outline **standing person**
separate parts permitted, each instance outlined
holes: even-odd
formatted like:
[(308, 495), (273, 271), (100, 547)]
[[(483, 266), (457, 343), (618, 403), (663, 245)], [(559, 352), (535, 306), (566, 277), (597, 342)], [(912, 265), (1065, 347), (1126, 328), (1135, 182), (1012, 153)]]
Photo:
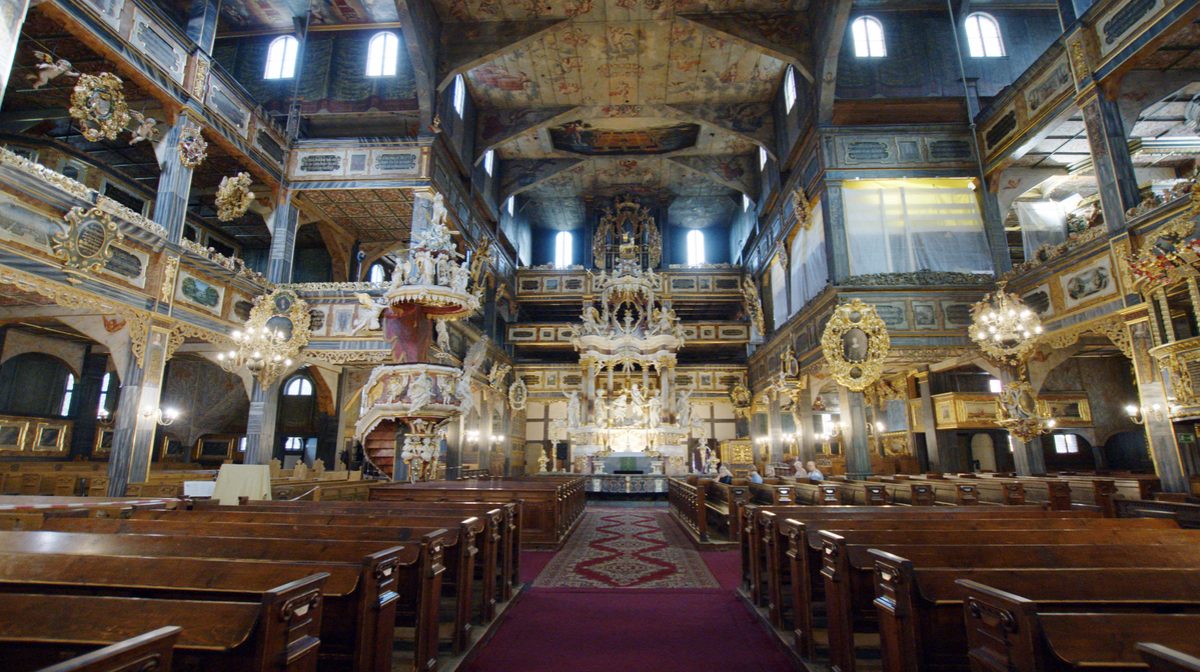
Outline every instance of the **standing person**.
[(819, 471), (814, 461), (807, 461), (806, 468), (808, 472), (808, 477), (810, 481), (821, 481), (825, 480), (823, 473)]

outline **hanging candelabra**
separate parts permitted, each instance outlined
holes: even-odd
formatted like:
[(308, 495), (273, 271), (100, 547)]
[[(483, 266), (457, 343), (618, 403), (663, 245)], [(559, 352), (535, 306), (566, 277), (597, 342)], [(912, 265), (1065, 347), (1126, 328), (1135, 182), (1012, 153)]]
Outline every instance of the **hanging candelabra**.
[(223, 369), (232, 373), (244, 367), (257, 377), (275, 379), (284, 370), (292, 366), (293, 361), (290, 357), (290, 340), (283, 332), (264, 327), (235, 331), (230, 335), (236, 347), (217, 355), (218, 362)]
[(1015, 295), (1004, 291), (1005, 282), (1001, 281), (994, 292), (986, 296), (972, 307), (973, 324), (968, 333), (986, 355), (1004, 363), (1019, 364), (1031, 352), (1043, 330), (1039, 317)]

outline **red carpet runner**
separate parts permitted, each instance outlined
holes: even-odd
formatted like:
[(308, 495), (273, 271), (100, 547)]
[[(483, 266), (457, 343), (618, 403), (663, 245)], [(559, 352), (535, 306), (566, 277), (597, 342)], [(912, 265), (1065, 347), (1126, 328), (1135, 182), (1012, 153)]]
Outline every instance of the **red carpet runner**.
[[(662, 508), (589, 508), (586, 519), (505, 616), (504, 622), (464, 670), (471, 672), (733, 672), (782, 672), (794, 669), (787, 658), (733, 591), (737, 583), (737, 552), (699, 554)], [(533, 553), (523, 565), (532, 568), (541, 564), (543, 553)]]

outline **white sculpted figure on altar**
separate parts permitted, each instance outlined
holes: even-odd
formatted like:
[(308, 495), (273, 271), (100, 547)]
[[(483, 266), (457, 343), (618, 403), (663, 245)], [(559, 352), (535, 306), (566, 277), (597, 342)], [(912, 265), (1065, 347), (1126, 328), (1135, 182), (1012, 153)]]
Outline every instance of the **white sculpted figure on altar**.
[(631, 387), (630, 396), (632, 409), (635, 419), (641, 421), (644, 417), (646, 402), (646, 398), (640, 387), (636, 383)]
[(687, 428), (691, 423), (691, 414), (690, 397), (693, 392), (689, 389), (683, 389), (677, 394), (676, 406), (680, 428)]
[(572, 391), (569, 393), (563, 393), (568, 397), (567, 412), (567, 421), (568, 427), (573, 429), (580, 426), (581, 412), (581, 400), (577, 391)]
[(420, 375), (410, 383), (408, 390), (409, 404), (409, 412), (414, 413), (428, 404), (433, 399), (433, 382), (426, 371), (422, 371)]
[(625, 421), (628, 416), (628, 401), (626, 395), (623, 393), (617, 395), (612, 403), (611, 414), (614, 421), (621, 422)]
[(662, 402), (660, 396), (653, 396), (648, 403), (649, 407), (647, 419), (648, 428), (654, 429), (659, 426), (661, 416)]
[(600, 390), (594, 403), (595, 407), (594, 414), (595, 426), (600, 427), (607, 426), (609, 414), (607, 402), (605, 402), (603, 390)]
[(599, 312), (594, 305), (587, 303), (583, 310), (581, 332), (585, 335), (592, 335), (600, 333), (601, 329), (601, 317)]

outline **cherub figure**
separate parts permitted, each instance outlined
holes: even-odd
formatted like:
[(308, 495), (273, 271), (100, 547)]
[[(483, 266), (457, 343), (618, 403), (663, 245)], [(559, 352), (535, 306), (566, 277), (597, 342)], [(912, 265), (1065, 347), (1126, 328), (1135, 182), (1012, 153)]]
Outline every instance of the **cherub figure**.
[(129, 144), (134, 145), (142, 141), (153, 142), (158, 134), (157, 123), (157, 119), (145, 115), (139, 112), (131, 111), (130, 114), (135, 121), (137, 125), (132, 132), (132, 136)]
[(45, 86), (55, 79), (61, 76), (77, 77), (81, 74), (74, 70), (71, 62), (65, 59), (55, 59), (50, 54), (40, 51), (34, 51), (35, 57), (41, 61), (36, 65), (37, 73), (25, 76), (32, 84), (32, 89), (37, 90)]

